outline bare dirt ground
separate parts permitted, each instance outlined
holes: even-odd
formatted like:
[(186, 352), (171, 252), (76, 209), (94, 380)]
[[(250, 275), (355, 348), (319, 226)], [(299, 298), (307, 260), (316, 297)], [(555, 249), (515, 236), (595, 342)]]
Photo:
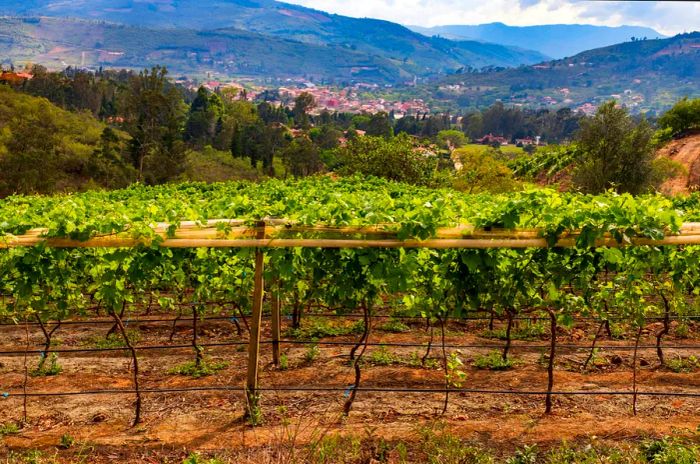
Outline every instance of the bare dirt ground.
[(681, 164), (686, 169), (687, 173), (683, 175), (668, 180), (662, 184), (661, 189), (662, 193), (670, 195), (680, 195), (687, 194), (700, 188), (700, 133), (695, 133), (673, 141), (658, 151), (658, 156), (667, 157)]
[[(556, 396), (553, 414), (545, 416), (543, 396), (495, 395), (464, 393), (450, 393), (448, 414), (441, 415), (444, 393), (359, 393), (349, 418), (341, 417), (345, 392), (264, 392), (261, 403), (265, 424), (254, 429), (243, 419), (244, 399), (243, 392), (144, 393), (143, 423), (132, 428), (134, 394), (40, 397), (28, 397), (26, 406), (28, 423), (17, 433), (3, 437), (0, 455), (37, 449), (68, 456), (87, 452), (90, 462), (180, 462), (190, 451), (216, 451), (233, 457), (235, 462), (289, 462), (279, 458), (335, 433), (379, 437), (388, 441), (418, 441), (422, 429), (440, 421), (454, 435), (507, 452), (534, 442), (543, 446), (592, 438), (621, 441), (673, 434), (692, 434), (700, 423), (700, 398), (639, 397), (637, 416), (632, 415), (631, 397), (605, 394), (612, 391), (630, 391), (632, 379), (632, 350), (605, 348), (598, 353), (597, 368), (583, 373), (580, 366), (589, 351), (560, 348), (556, 358), (555, 391), (596, 391), (588, 396)], [(263, 347), (260, 386), (344, 387), (353, 383), (354, 374), (347, 357), (350, 347), (323, 347), (312, 361), (308, 346), (282, 346), (289, 365), (283, 370), (272, 366), (269, 344)], [(56, 377), (27, 377), (27, 393), (132, 388), (131, 361), (126, 352), (61, 354), (59, 360), (64, 370)], [(171, 368), (193, 358), (193, 350), (139, 351), (141, 389), (213, 386), (244, 386), (246, 351), (232, 346), (207, 349), (209, 359), (227, 361), (228, 367), (216, 374), (198, 379), (167, 373)], [(548, 375), (542, 361), (548, 337), (544, 334), (539, 340), (517, 341), (513, 354), (518, 364), (507, 371), (478, 370), (471, 365), (477, 356), (489, 353), (490, 349), (454, 349), (464, 364), (464, 388), (479, 389), (545, 390)], [(370, 347), (363, 370), (363, 387), (444, 388), (439, 344), (431, 351), (436, 360), (426, 368), (416, 365), (426, 348), (396, 347)], [(659, 366), (654, 348), (640, 349), (639, 391), (700, 392), (700, 376), (697, 369), (680, 374)], [(23, 355), (0, 357), (0, 391), (17, 393), (23, 391), (25, 360)], [(109, 325), (88, 327), (66, 326), (56, 333), (58, 348), (87, 347), (93, 337), (105, 334)], [(480, 336), (485, 328), (481, 323), (453, 323), (447, 332), (447, 344), (499, 343)], [(423, 323), (414, 323), (408, 333), (391, 333), (375, 328), (370, 341), (386, 343), (423, 343), (429, 340)], [(200, 343), (242, 340), (229, 322), (211, 321), (200, 326)], [(687, 347), (665, 350), (668, 359), (693, 355), (700, 351), (699, 328), (691, 324), (691, 339), (667, 338), (663, 343)], [(132, 325), (141, 335), (139, 346), (167, 343), (171, 324)], [(0, 351), (16, 350), (26, 346), (27, 333), (22, 325), (0, 329)], [(0, 423), (5, 424), (23, 419), (23, 397), (11, 395), (0, 401)], [(596, 326), (579, 324), (575, 329), (559, 333), (559, 343), (589, 345)], [(185, 323), (178, 325), (173, 344), (189, 344), (192, 329)], [(34, 350), (43, 342), (37, 327), (29, 328), (29, 342)], [(651, 345), (659, 325), (649, 324), (641, 344)], [(63, 435), (71, 436), (76, 443), (70, 450), (59, 451)], [(611, 340), (603, 337), (600, 346), (631, 345), (629, 340)], [(391, 364), (376, 363), (376, 353), (391, 353)], [(335, 341), (356, 341), (357, 335), (331, 338)], [(37, 364), (36, 354), (27, 358), (28, 370)], [(265, 326), (265, 338), (271, 337)]]

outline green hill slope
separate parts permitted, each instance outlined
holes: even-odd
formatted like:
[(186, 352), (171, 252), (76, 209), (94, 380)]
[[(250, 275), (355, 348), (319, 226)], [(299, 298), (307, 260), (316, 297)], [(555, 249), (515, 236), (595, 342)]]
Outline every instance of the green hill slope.
[(42, 193), (99, 186), (112, 187), (125, 186), (131, 181), (133, 170), (119, 155), (119, 148), (124, 142), (126, 135), (115, 131), (108, 132), (109, 137), (104, 137), (105, 126), (86, 114), (77, 114), (63, 110), (43, 99), (16, 92), (0, 84), (0, 197), (17, 192), (26, 193), (35, 192)]

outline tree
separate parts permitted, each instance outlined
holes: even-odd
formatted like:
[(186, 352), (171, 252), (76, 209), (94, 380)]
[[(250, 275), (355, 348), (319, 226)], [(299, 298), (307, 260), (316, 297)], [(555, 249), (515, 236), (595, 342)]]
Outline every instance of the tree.
[(381, 137), (359, 137), (349, 141), (347, 145), (336, 150), (335, 154), (341, 166), (339, 172), (347, 175), (358, 174), (375, 176), (397, 181), (420, 185), (430, 185), (434, 179), (434, 175), (437, 165), (437, 158), (426, 156), (418, 151), (409, 136), (401, 134), (398, 136), (388, 140)]
[(676, 103), (673, 108), (668, 111), (659, 119), (658, 123), (660, 128), (670, 131), (671, 135), (674, 136), (693, 129), (700, 129), (700, 99), (689, 100), (688, 98), (684, 98)]
[(138, 180), (150, 183), (160, 183), (172, 179), (181, 173), (185, 167), (185, 150), (182, 141), (182, 130), (185, 119), (186, 108), (181, 94), (167, 79), (167, 70), (162, 67), (154, 67), (151, 71), (145, 70), (137, 76), (132, 76), (122, 104), (122, 110), (125, 120), (125, 127), (132, 137), (130, 148), (132, 162), (138, 173)]
[(650, 190), (655, 182), (653, 159), (654, 155), (652, 141), (653, 131), (645, 119), (636, 123), (625, 108), (617, 107), (615, 101), (609, 101), (600, 107), (595, 116), (582, 122), (582, 127), (577, 137), (578, 146), (583, 152), (581, 164), (575, 169), (573, 179), (575, 184), (584, 192), (597, 193), (611, 188), (619, 192), (640, 193)]
[(516, 189), (518, 185), (514, 178), (513, 173), (499, 158), (499, 152), (490, 148), (477, 150), (466, 148), (455, 150), (454, 155), (458, 160), (457, 165), (458, 170), (453, 185), (456, 189), (470, 193), (488, 192), (497, 193), (512, 191)]
[(215, 94), (211, 94), (206, 88), (200, 87), (197, 92), (197, 95), (191, 105), (184, 133), (184, 139), (200, 147), (210, 143), (213, 141), (218, 132), (221, 132), (223, 124), (222, 119), (224, 108), (223, 102), (219, 96)]
[(282, 160), (289, 174), (296, 177), (307, 176), (320, 172), (323, 168), (323, 164), (320, 159), (318, 147), (306, 136), (302, 136), (296, 138), (282, 150)]
[(367, 126), (366, 135), (388, 138), (391, 138), (394, 134), (393, 128), (389, 116), (386, 112), (379, 112), (371, 115)]
[(460, 148), (467, 144), (468, 140), (464, 133), (460, 131), (456, 130), (446, 130), (439, 132), (437, 138), (439, 146), (452, 152), (456, 149)]
[(477, 113), (473, 113), (466, 116), (462, 119), (462, 128), (466, 135), (473, 139), (481, 137), (484, 133), (484, 125), (482, 113), (478, 112)]
[(308, 112), (316, 106), (314, 96), (307, 92), (304, 92), (296, 97), (293, 112), (294, 119), (297, 126), (307, 130), (310, 125), (308, 114)]

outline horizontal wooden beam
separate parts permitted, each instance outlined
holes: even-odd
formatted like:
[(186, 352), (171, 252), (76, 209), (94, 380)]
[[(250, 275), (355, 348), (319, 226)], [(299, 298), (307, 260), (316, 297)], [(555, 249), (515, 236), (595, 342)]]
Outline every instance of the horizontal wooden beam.
[[(42, 244), (54, 248), (121, 248), (143, 246), (150, 246), (157, 241), (159, 247), (176, 248), (195, 248), (199, 247), (222, 248), (270, 248), (293, 247), (324, 248), (434, 248), (438, 249), (463, 248), (545, 248), (550, 246), (539, 229), (478, 229), (471, 225), (464, 224), (453, 227), (439, 228), (431, 238), (424, 240), (399, 240), (399, 224), (382, 224), (363, 226), (303, 226), (286, 220), (268, 219), (264, 228), (248, 226), (246, 221), (229, 219), (214, 219), (205, 221), (188, 221), (179, 223), (174, 233), (168, 233), (171, 225), (167, 223), (152, 224), (153, 236), (145, 237), (135, 237), (128, 230), (110, 235), (95, 236), (85, 241), (74, 240), (69, 238), (47, 237), (48, 229), (33, 229), (20, 236), (8, 235), (0, 238), (0, 248), (30, 247)], [(700, 223), (685, 223), (677, 234), (668, 235), (659, 240), (637, 237), (630, 238), (629, 243), (620, 243), (608, 233), (594, 243), (599, 247), (617, 247), (635, 245), (700, 245)], [(575, 247), (579, 236), (577, 231), (563, 233), (554, 247)]]
[[(305, 238), (283, 239), (209, 239), (175, 238), (164, 240), (157, 245), (166, 248), (418, 248), (451, 249), (530, 248), (549, 248), (548, 240), (541, 238), (475, 238), (453, 239), (406, 240), (384, 239), (323, 239)], [(51, 248), (129, 248), (143, 245), (150, 246), (153, 241), (140, 239), (100, 237), (84, 241), (50, 238), (44, 239), (38, 238), (26, 239), (18, 238), (14, 240), (0, 241), (0, 248), (32, 247), (41, 244)], [(659, 246), (700, 245), (700, 235), (676, 235), (657, 240), (645, 238), (632, 238), (629, 243), (621, 243), (611, 238), (598, 239), (595, 243), (595, 247)], [(576, 247), (576, 238), (564, 238), (557, 241), (554, 247)]]

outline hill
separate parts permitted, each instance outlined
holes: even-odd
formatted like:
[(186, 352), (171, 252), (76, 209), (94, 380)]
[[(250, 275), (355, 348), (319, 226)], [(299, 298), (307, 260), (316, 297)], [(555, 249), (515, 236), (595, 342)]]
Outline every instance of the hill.
[(110, 129), (105, 132), (106, 126), (85, 113), (78, 114), (63, 110), (44, 99), (16, 92), (4, 85), (0, 85), (0, 173), (0, 197), (16, 192), (27, 193), (31, 192), (44, 193), (67, 190), (79, 190), (89, 187), (123, 187), (131, 181), (133, 170), (118, 153), (127, 139), (128, 135)]
[(455, 74), (420, 89), (425, 98), (434, 94), (433, 106), (470, 108), (489, 106), (497, 100), (510, 104), (539, 108), (556, 108), (564, 106), (578, 108), (586, 112), (594, 110), (595, 106), (606, 100), (616, 99), (634, 111), (659, 110), (667, 109), (683, 96), (700, 97), (700, 88), (698, 78), (700, 74), (700, 32), (675, 36), (668, 39), (634, 41), (588, 51), (566, 59), (552, 61), (536, 65), (488, 72)]
[(664, 38), (664, 36), (651, 28), (632, 26), (622, 26), (616, 27), (570, 24), (531, 26), (519, 27), (506, 25), (502, 23), (491, 23), (479, 25), (451, 25), (428, 28), (416, 26), (409, 26), (413, 30), (429, 36), (437, 35), (454, 40), (479, 40), (507, 45), (522, 47), (538, 51), (553, 58), (558, 59), (571, 56), (589, 50), (629, 41), (631, 37), (642, 38)]
[[(324, 62), (327, 76), (331, 76), (336, 57), (341, 57), (339, 65), (344, 67), (350, 56), (362, 56), (368, 61), (388, 60), (386, 66), (400, 69), (400, 74), (427, 76), (453, 71), (465, 67), (480, 68), (486, 66), (514, 66), (539, 62), (547, 58), (543, 54), (514, 47), (468, 40), (452, 41), (447, 39), (426, 37), (397, 24), (381, 20), (351, 18), (269, 0), (147, 0), (136, 2), (129, 0), (82, 0), (67, 2), (54, 2), (47, 0), (18, 1), (6, 0), (0, 7), (0, 13), (10, 17), (31, 17), (80, 18), (85, 20), (124, 24), (132, 27), (130, 31), (133, 35), (138, 30), (156, 30), (183, 31), (186, 36), (234, 31), (240, 36), (245, 31), (260, 39), (268, 39), (271, 45), (266, 53), (260, 55), (262, 60), (284, 60), (283, 50), (277, 51), (279, 41), (285, 40), (316, 46), (305, 50), (305, 58), (314, 53), (321, 55), (313, 58)], [(287, 70), (289, 75), (297, 76), (302, 66), (298, 62)], [(51, 39), (58, 40), (69, 39), (70, 31), (58, 38), (53, 30)], [(41, 36), (44, 24), (40, 22), (35, 31)], [(195, 52), (201, 45), (199, 40), (190, 45)], [(178, 39), (181, 48), (186, 48), (188, 41)], [(396, 74), (396, 71), (380, 71), (380, 74)], [(324, 53), (329, 49), (317, 47), (331, 47), (331, 53)]]

